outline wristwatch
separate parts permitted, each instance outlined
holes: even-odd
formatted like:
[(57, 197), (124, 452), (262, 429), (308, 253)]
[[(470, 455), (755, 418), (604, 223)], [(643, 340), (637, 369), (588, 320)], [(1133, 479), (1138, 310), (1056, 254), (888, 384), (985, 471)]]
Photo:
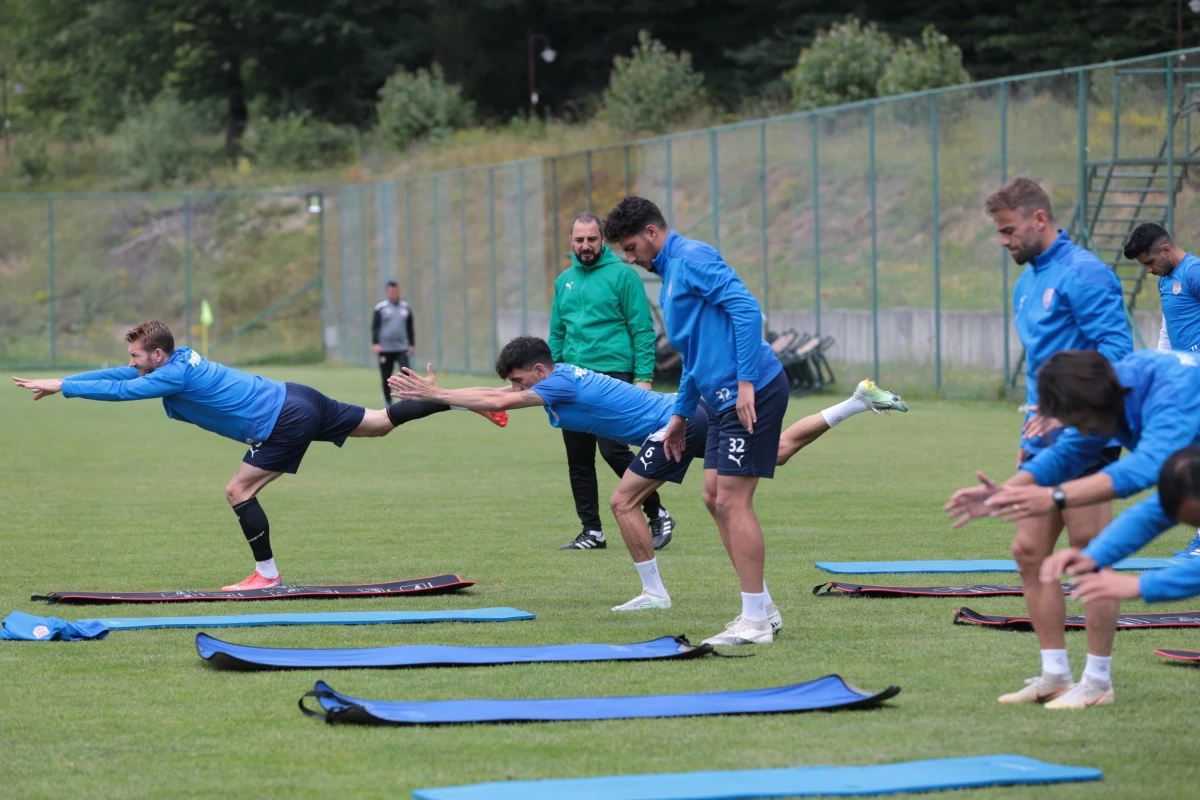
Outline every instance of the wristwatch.
[(1052, 498), (1057, 509), (1062, 510), (1065, 508), (1066, 500), (1066, 495), (1060, 484), (1060, 486), (1053, 487)]

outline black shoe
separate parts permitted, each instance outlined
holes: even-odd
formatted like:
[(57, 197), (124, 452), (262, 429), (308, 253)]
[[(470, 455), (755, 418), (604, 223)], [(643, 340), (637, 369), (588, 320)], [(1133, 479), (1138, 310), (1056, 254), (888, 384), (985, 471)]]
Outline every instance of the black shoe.
[(664, 516), (660, 516), (650, 522), (650, 530), (652, 534), (653, 549), (657, 551), (663, 548), (670, 543), (672, 536), (675, 523), (674, 519), (668, 514)]
[(605, 539), (594, 536), (591, 531), (584, 530), (570, 543), (560, 546), (559, 550), (579, 549), (583, 550), (590, 549), (605, 549), (607, 544)]

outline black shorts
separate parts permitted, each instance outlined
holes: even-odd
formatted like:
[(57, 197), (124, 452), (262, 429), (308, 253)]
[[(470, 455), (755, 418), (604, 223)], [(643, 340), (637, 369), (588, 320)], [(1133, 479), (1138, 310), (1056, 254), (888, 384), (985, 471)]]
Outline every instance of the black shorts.
[(311, 441), (331, 442), (340, 448), (351, 432), (361, 424), (365, 415), (365, 408), (336, 401), (308, 386), (288, 382), (286, 386), (285, 398), (275, 425), (265, 442), (252, 442), (242, 462), (268, 471), (296, 474)]
[[(1107, 466), (1113, 464), (1119, 460), (1122, 448), (1118, 445), (1104, 448), (1096, 461), (1086, 467), (1077, 475), (1072, 478), (1072, 480), (1086, 477), (1096, 474)], [(1031, 460), (1035, 454), (1029, 454), (1022, 449), (1021, 460), (1022, 465)]]
[(783, 421), (789, 398), (788, 379), (782, 371), (769, 384), (755, 393), (756, 420), (754, 433), (747, 432), (737, 414), (736, 404), (713, 414), (709, 426), (704, 465), (705, 470), (716, 469), (719, 475), (755, 476), (765, 478), (774, 478)]
[(685, 447), (681, 459), (677, 461), (668, 459), (662, 442), (648, 438), (642, 445), (640, 452), (627, 469), (644, 478), (681, 484), (693, 459), (702, 456), (705, 450), (709, 425), (709, 417), (707, 409), (702, 400), (693, 417), (687, 421)]

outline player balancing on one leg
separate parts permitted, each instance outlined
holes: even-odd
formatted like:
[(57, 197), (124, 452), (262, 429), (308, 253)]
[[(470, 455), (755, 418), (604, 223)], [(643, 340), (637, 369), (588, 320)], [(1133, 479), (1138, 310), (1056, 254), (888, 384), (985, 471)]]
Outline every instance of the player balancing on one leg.
[[(168, 417), (191, 423), (203, 429), (250, 445), (225, 491), (255, 558), (255, 571), (240, 583), (223, 587), (223, 592), (274, 588), (282, 583), (270, 543), (268, 518), (257, 500), (257, 493), (284, 473), (295, 474), (311, 441), (329, 441), (340, 447), (348, 437), (384, 437), (401, 424), (449, 409), (446, 405), (431, 403), (398, 403), (377, 411), (338, 402), (307, 386), (270, 380), (217, 364), (186, 347), (176, 348), (169, 328), (159, 321), (147, 321), (133, 328), (125, 336), (130, 357), (129, 366), (77, 374), (61, 379), (35, 380), (13, 377), (18, 386), (32, 390), (35, 401), (62, 391), (63, 397), (115, 401), (161, 398)], [(507, 423), (507, 414), (484, 415), (503, 428)]]
[[(641, 510), (642, 501), (666, 482), (682, 483), (692, 460), (706, 452), (709, 422), (706, 405), (701, 404), (687, 424), (684, 450), (671, 460), (661, 443), (675, 404), (675, 396), (652, 392), (573, 365), (554, 362), (548, 344), (539, 338), (522, 336), (506, 344), (496, 362), (497, 374), (512, 385), (506, 388), (482, 387), (450, 390), (438, 387), (431, 373), (424, 378), (407, 369), (389, 380), (401, 398), (418, 401), (446, 403), (481, 411), (495, 411), (544, 406), (552, 427), (600, 435), (621, 443), (641, 445), (641, 451), (623, 475), (609, 503), (642, 581), (642, 593), (630, 601), (612, 610), (632, 611), (671, 607), (671, 600), (658, 569), (651, 534)], [(796, 423), (784, 433), (777, 455), (781, 464), (846, 417), (867, 410), (908, 410), (900, 399), (864, 380), (850, 399)], [(782, 627), (782, 619), (773, 604), (767, 610), (776, 630)]]

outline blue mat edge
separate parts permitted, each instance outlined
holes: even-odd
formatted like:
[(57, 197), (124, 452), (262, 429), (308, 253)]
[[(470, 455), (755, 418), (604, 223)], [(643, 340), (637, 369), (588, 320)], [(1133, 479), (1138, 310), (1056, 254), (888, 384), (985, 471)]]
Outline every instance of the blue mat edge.
[[(1015, 561), (1003, 559), (973, 559), (969, 560), (923, 560), (880, 562), (856, 562), (818, 561), (813, 563), (815, 567), (825, 572), (842, 575), (899, 574), (960, 574), (983, 573), (1017, 573)], [(1173, 566), (1177, 560), (1166, 558), (1133, 558), (1118, 560), (1113, 569), (1124, 570), (1158, 569)], [(939, 565), (945, 566), (903, 567), (904, 564)], [(988, 567), (972, 567), (966, 565), (988, 563)]]

